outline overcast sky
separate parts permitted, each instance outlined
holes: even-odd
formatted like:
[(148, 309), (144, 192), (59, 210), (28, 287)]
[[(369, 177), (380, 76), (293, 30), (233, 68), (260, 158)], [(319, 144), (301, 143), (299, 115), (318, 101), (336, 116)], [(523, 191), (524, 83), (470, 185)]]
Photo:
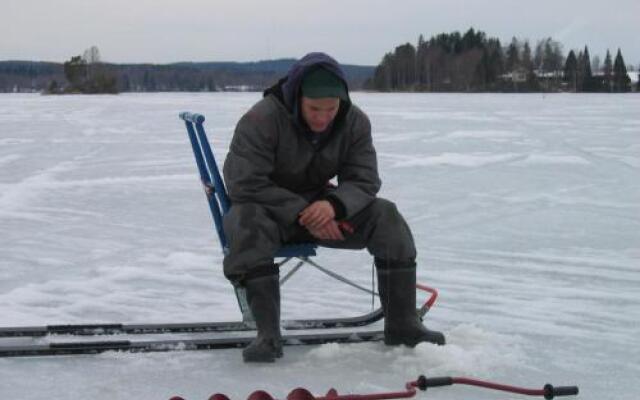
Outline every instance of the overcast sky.
[(640, 62), (640, 0), (539, 0), (529, 1), (507, 0), (395, 0), (332, 0), (318, 1), (294, 0), (0, 0), (0, 60), (37, 60), (61, 62), (93, 45), (98, 46), (104, 61), (120, 63), (164, 63), (180, 61), (252, 61), (275, 58), (300, 57), (310, 51), (326, 51), (343, 63), (376, 65), (385, 53), (406, 42), (416, 43), (420, 33), (427, 38), (442, 32), (465, 31), (472, 26), (508, 44), (512, 36), (530, 40), (533, 46), (537, 40), (549, 36), (563, 43), (565, 53), (588, 45), (592, 57), (598, 54), (602, 59), (608, 47), (614, 55), (620, 46), (626, 62), (637, 67)]

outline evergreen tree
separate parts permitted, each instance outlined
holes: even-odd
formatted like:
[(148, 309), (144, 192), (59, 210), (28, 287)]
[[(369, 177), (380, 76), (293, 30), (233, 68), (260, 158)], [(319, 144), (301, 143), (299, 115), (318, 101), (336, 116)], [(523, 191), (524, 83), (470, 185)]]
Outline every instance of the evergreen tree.
[(606, 92), (613, 92), (613, 65), (611, 55), (609, 50), (607, 48), (607, 51), (604, 63), (604, 82), (605, 88), (604, 88)]
[(545, 63), (547, 72), (551, 72), (555, 74), (559, 74), (562, 70), (563, 59), (564, 59), (560, 43), (548, 38), (545, 44)]
[(522, 59), (522, 63), (523, 67), (529, 71), (533, 71), (533, 63), (531, 49), (528, 41), (525, 41), (524, 46), (523, 44)]
[(407, 43), (403, 45), (396, 47), (394, 56), (396, 61), (395, 66), (396, 83), (395, 88), (402, 91), (412, 90), (416, 79), (415, 69), (416, 63), (416, 51), (413, 45)]
[(564, 72), (564, 80), (575, 93), (578, 89), (577, 74), (577, 69), (578, 63), (575, 54), (573, 50), (571, 50), (568, 55), (565, 63)]
[(64, 62), (64, 73), (66, 78), (70, 84), (69, 90), (73, 92), (80, 92), (84, 90), (85, 83), (87, 78), (87, 66), (85, 61), (79, 56), (73, 56), (69, 61)]
[(630, 91), (630, 79), (628, 75), (626, 67), (620, 49), (618, 49), (613, 68), (613, 72), (614, 92), (626, 92)]
[(583, 64), (584, 66), (584, 54), (581, 50), (578, 54), (577, 58), (576, 75), (576, 91), (583, 91), (584, 73)]
[(507, 49), (506, 56), (505, 64), (505, 68), (506, 72), (512, 72), (518, 67), (520, 63), (519, 44), (516, 38), (513, 37), (511, 42)]
[(496, 39), (487, 39), (487, 47), (489, 50), (489, 66), (487, 79), (487, 83), (491, 84), (497, 81), (497, 80), (504, 72), (504, 55), (501, 44), (499, 39), (495, 38)]
[(392, 72), (393, 55), (389, 53), (386, 53), (381, 62), (376, 68), (374, 73), (373, 82), (373, 87), (377, 90), (384, 91), (388, 91), (393, 89), (391, 80)]
[(426, 85), (427, 81), (427, 46), (423, 35), (421, 34), (418, 39), (418, 44), (416, 50), (416, 82), (419, 90), (423, 90)]
[(528, 40), (523, 44), (522, 57), (522, 64), (526, 71), (527, 75), (527, 90), (538, 90), (538, 82), (535, 75), (534, 70), (534, 65), (531, 48)]
[(542, 46), (542, 53), (543, 53), (541, 61), (541, 66), (543, 72), (549, 73), (554, 71), (553, 58), (553, 50), (551, 41), (551, 38), (547, 38), (544, 42)]
[(538, 41), (535, 47), (534, 54), (533, 63), (534, 61), (534, 69), (541, 73), (545, 71), (544, 70), (543, 66), (545, 57), (544, 46), (544, 40), (539, 40), (541, 41)]
[(591, 67), (591, 63), (589, 51), (587, 46), (585, 46), (583, 55), (582, 64), (579, 68), (580, 68), (582, 73), (582, 78), (581, 85), (583, 91), (593, 91), (593, 85), (592, 83), (593, 79)]

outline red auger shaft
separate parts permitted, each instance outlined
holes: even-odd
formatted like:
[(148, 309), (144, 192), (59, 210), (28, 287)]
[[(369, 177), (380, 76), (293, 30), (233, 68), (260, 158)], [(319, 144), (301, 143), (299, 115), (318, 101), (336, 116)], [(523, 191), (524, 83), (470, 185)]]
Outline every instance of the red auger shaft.
[[(403, 391), (360, 395), (356, 394), (348, 395), (339, 395), (333, 390), (328, 393), (327, 396), (321, 397), (315, 397), (316, 400), (379, 400), (392, 399), (409, 398), (415, 396), (416, 393), (417, 381), (415, 382), (407, 382), (405, 386), (407, 390)], [(293, 399), (288, 396), (286, 400), (304, 400), (302, 399)]]
[(423, 308), (427, 310), (431, 308), (434, 304), (438, 296), (438, 291), (434, 288), (429, 287), (421, 284), (416, 284), (416, 287), (421, 290), (425, 291), (431, 294), (430, 298), (424, 303)]

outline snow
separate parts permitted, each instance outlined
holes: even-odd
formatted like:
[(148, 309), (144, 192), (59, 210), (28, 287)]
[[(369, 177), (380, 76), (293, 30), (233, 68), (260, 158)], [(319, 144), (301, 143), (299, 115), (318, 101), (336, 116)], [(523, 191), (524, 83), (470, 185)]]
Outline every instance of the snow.
[[(203, 399), (218, 391), (240, 400), (259, 388), (281, 398), (298, 386), (321, 395), (334, 386), (340, 394), (398, 390), (419, 374), (469, 376), (539, 388), (545, 383), (581, 386), (580, 399), (636, 399), (640, 393), (640, 225), (640, 97), (636, 95), (353, 94), (354, 100), (371, 118), (383, 181), (382, 196), (394, 199), (413, 229), (419, 253), (419, 281), (440, 289), (440, 298), (428, 315), (427, 325), (447, 332), (448, 344), (443, 347), (389, 348), (380, 343), (346, 344), (285, 348), (285, 357), (273, 365), (244, 365), (239, 350), (4, 359), (0, 359), (0, 393), (2, 398), (165, 399), (178, 394), (190, 400)], [(222, 162), (236, 121), (260, 96), (256, 93), (169, 94), (163, 93), (110, 96), (42, 96), (30, 94), (0, 94), (0, 326), (103, 322), (135, 323), (239, 320), (234, 292), (221, 274), (222, 259), (179, 111), (203, 112), (218, 161)], [(356, 315), (370, 311), (370, 298), (309, 269), (295, 275), (283, 288), (283, 317), (298, 318)], [(364, 252), (321, 250), (316, 260), (365, 286), (371, 285), (371, 258)], [(456, 399), (502, 399), (522, 397), (466, 387), (431, 389), (419, 398)]]
[[(439, 155), (431, 157), (422, 157), (410, 158), (403, 161), (396, 162), (392, 167), (405, 167), (428, 166), (447, 165), (451, 166), (472, 167), (477, 167), (494, 163), (498, 163), (514, 159), (519, 155), (509, 153), (505, 154), (497, 154), (475, 153), (470, 154), (450, 153), (444, 153)], [(385, 156), (384, 152), (382, 155)]]

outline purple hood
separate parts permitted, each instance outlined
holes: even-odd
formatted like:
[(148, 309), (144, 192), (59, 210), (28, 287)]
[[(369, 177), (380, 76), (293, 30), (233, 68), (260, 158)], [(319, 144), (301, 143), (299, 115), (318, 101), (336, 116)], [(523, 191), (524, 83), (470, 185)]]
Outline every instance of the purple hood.
[(313, 52), (306, 55), (294, 64), (287, 73), (286, 79), (282, 84), (282, 94), (285, 105), (291, 110), (295, 110), (300, 93), (300, 88), (303, 78), (310, 70), (321, 67), (333, 73), (342, 80), (348, 93), (348, 87), (344, 73), (337, 61), (327, 54), (319, 52)]

